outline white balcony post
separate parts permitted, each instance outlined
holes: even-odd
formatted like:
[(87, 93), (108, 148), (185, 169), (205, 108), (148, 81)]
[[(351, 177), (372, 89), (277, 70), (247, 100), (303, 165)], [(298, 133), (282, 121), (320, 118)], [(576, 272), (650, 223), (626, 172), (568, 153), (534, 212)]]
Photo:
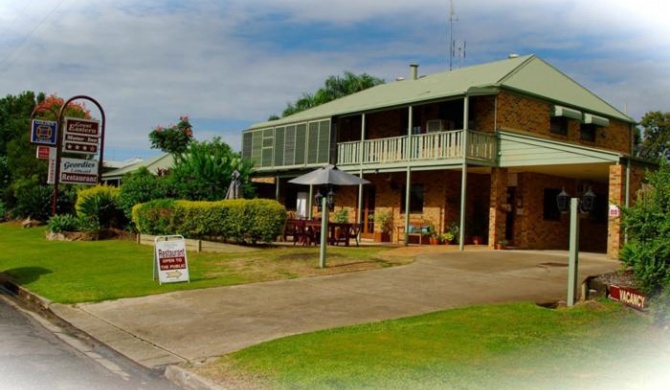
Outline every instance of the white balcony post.
[(467, 196), (467, 153), (468, 125), (469, 119), (468, 115), (469, 107), (469, 99), (467, 94), (464, 99), (463, 128), (463, 134), (461, 142), (462, 144), (462, 155), (463, 163), (462, 168), (461, 191), (460, 213), (459, 234), (459, 250), (464, 251), (465, 231), (465, 219)]

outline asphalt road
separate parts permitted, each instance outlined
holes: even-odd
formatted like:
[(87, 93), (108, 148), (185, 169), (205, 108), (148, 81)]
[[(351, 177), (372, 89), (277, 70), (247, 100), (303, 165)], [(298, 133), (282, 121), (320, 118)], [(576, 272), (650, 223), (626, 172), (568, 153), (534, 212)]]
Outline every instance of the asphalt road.
[(148, 370), (117, 356), (114, 352), (94, 344), (50, 323), (38, 316), (23, 309), (11, 298), (4, 291), (0, 290), (0, 390), (60, 389), (77, 390), (82, 389), (117, 390), (138, 389), (148, 390), (179, 389), (174, 384), (163, 377), (160, 372)]

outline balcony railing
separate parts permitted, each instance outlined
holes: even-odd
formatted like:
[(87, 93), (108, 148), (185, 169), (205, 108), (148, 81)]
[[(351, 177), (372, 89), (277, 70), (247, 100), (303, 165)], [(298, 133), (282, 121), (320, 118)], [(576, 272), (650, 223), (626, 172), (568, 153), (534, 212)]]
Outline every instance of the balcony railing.
[[(338, 165), (369, 164), (375, 164), (396, 163), (406, 161), (412, 162), (434, 160), (463, 160), (463, 136), (467, 133), (463, 130), (457, 130), (379, 139), (338, 143)], [(490, 133), (484, 133), (468, 130), (467, 158), (491, 162), (495, 160), (497, 149), (495, 135)]]

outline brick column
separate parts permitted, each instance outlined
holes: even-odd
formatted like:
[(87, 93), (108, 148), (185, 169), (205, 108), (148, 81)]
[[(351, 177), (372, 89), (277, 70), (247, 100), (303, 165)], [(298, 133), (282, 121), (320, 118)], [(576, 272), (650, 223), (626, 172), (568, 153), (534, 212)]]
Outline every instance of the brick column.
[(491, 177), (490, 202), (489, 209), (489, 235), (488, 244), (489, 248), (494, 248), (497, 242), (505, 237), (507, 213), (506, 207), (507, 201), (508, 172), (506, 168), (492, 168)]
[[(625, 203), (625, 166), (618, 164), (620, 165), (611, 165), (609, 168), (609, 204), (614, 204), (623, 206)], [(609, 258), (618, 258), (618, 252), (623, 242), (623, 233), (621, 230), (620, 221), (620, 217), (616, 217), (608, 216), (608, 223), (607, 254)]]

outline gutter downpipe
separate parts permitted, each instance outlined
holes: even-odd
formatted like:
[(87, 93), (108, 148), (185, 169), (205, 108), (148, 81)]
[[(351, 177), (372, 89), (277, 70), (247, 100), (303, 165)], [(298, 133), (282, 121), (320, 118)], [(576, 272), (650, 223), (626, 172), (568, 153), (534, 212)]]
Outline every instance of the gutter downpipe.
[(411, 170), (410, 166), (412, 146), (412, 135), (413, 113), (413, 106), (408, 106), (408, 123), (406, 153), (407, 164), (406, 173), (405, 203), (404, 239), (404, 246), (409, 246), (409, 234), (410, 212), (411, 179)]
[(468, 134), (468, 126), (469, 118), (468, 114), (469, 108), (469, 96), (466, 94), (464, 98), (464, 111), (463, 115), (464, 121), (463, 127), (464, 127), (463, 133), (462, 150), (463, 160), (461, 184), (461, 195), (460, 216), (459, 239), (459, 251), (464, 251), (465, 231), (465, 216), (466, 210), (467, 188), (467, 166)]

